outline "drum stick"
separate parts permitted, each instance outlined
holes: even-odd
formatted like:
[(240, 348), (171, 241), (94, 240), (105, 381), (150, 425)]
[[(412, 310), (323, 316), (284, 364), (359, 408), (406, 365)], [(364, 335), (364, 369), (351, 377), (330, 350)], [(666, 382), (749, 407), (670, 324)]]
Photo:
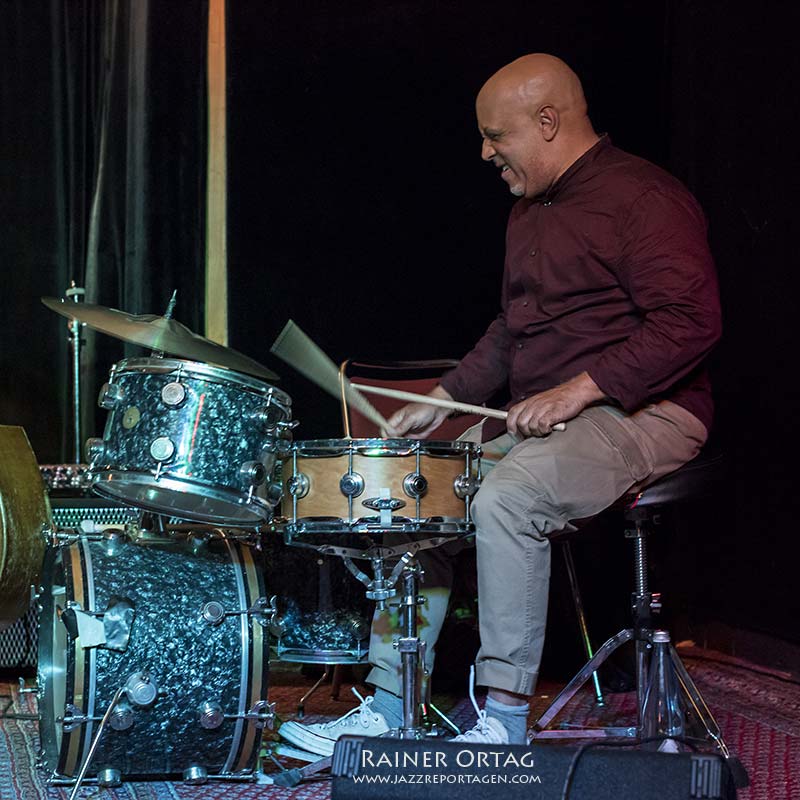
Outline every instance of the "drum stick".
[[(383, 387), (357, 383), (353, 383), (352, 386), (364, 392), (377, 394), (411, 402), (418, 402), (449, 409), (504, 420), (508, 417), (508, 412), (500, 410), (469, 404), (398, 390)], [(566, 427), (564, 423), (558, 423), (553, 426), (554, 431), (563, 431)]]
[[(307, 378), (340, 401), (342, 383), (338, 367), (293, 321), (289, 320), (271, 347), (271, 352), (279, 357)], [(344, 379), (344, 389), (349, 405), (382, 429), (388, 427), (387, 421), (362, 394), (355, 389), (348, 379)]]

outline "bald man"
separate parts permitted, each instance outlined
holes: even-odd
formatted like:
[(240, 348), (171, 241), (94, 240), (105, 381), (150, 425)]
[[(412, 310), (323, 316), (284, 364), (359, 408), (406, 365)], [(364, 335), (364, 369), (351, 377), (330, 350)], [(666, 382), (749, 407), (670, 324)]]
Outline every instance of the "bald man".
[[(458, 738), (472, 742), (521, 743), (526, 739), (528, 700), (535, 690), (544, 637), (549, 583), (551, 533), (573, 530), (627, 493), (642, 488), (695, 457), (706, 439), (714, 411), (704, 362), (721, 333), (718, 289), (702, 211), (688, 190), (657, 166), (619, 150), (592, 129), (580, 80), (562, 60), (542, 53), (521, 57), (494, 74), (481, 89), (475, 104), (484, 160), (493, 164), (517, 201), (510, 212), (500, 313), (477, 344), (430, 394), (480, 405), (503, 389), (511, 394), (505, 431), (485, 426), (487, 460), (496, 462), (474, 499), (479, 590), (481, 647), (476, 660), (476, 682), (489, 688), (475, 728)], [(395, 655), (371, 649), (371, 680), (379, 689), (352, 714), (325, 726), (305, 726), (312, 736), (335, 738), (345, 732), (380, 733), (402, 717)], [(449, 412), (430, 405), (412, 403), (390, 418), (388, 436), (425, 437), (434, 432)], [(431, 630), (438, 631), (441, 620), (429, 620)], [(565, 431), (552, 430), (563, 421)]]

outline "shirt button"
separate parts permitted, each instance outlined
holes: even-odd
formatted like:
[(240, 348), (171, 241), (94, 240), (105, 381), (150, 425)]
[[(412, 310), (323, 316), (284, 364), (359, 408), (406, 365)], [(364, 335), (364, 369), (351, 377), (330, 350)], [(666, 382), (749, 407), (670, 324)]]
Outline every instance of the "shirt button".
[(529, 303), (526, 299), (524, 302), (523, 300), (523, 306), (526, 307), (530, 304)]
[(523, 348), (523, 344), (521, 343), (519, 343), (516, 345), (518, 350), (522, 350)]
[(538, 252), (537, 249), (532, 249), (530, 252), (530, 256), (535, 256), (537, 253)]
[(543, 202), (543, 206), (548, 207), (552, 204), (552, 201), (550, 200), (546, 200)]

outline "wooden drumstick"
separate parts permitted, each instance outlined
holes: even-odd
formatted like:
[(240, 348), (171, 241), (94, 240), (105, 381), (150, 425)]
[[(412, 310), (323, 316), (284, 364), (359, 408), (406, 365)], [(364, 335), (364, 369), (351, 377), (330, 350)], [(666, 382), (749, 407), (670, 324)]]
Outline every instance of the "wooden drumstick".
[[(500, 410), (433, 397), (400, 390), (391, 389), (383, 387), (359, 383), (351, 383), (353, 387), (363, 392), (376, 394), (410, 402), (418, 402), (462, 412), (475, 414), (488, 417), (505, 420), (508, 416), (508, 412)], [(552, 426), (553, 431), (565, 431), (566, 425), (562, 422)]]
[[(270, 351), (289, 364), (306, 377), (338, 400), (341, 399), (342, 383), (338, 367), (293, 321), (289, 320), (272, 346)], [(349, 380), (344, 379), (344, 391), (350, 405), (382, 429), (389, 425), (384, 417), (353, 387)]]

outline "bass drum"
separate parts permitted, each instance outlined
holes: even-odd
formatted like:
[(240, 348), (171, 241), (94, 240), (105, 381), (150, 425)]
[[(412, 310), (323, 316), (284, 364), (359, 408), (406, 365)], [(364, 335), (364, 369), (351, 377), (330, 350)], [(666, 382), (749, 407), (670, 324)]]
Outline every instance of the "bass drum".
[(269, 710), (265, 701), (268, 663), (267, 636), (259, 610), (265, 606), (263, 579), (248, 547), (228, 540), (214, 540), (197, 553), (186, 544), (148, 545), (81, 539), (77, 543), (49, 549), (44, 560), (40, 626), (39, 667), (41, 762), (51, 781), (69, 780), (78, 775), (103, 716), (120, 687), (129, 687), (109, 718), (86, 774), (138, 779), (181, 775), (196, 782), (207, 774), (240, 779), (253, 772)]

